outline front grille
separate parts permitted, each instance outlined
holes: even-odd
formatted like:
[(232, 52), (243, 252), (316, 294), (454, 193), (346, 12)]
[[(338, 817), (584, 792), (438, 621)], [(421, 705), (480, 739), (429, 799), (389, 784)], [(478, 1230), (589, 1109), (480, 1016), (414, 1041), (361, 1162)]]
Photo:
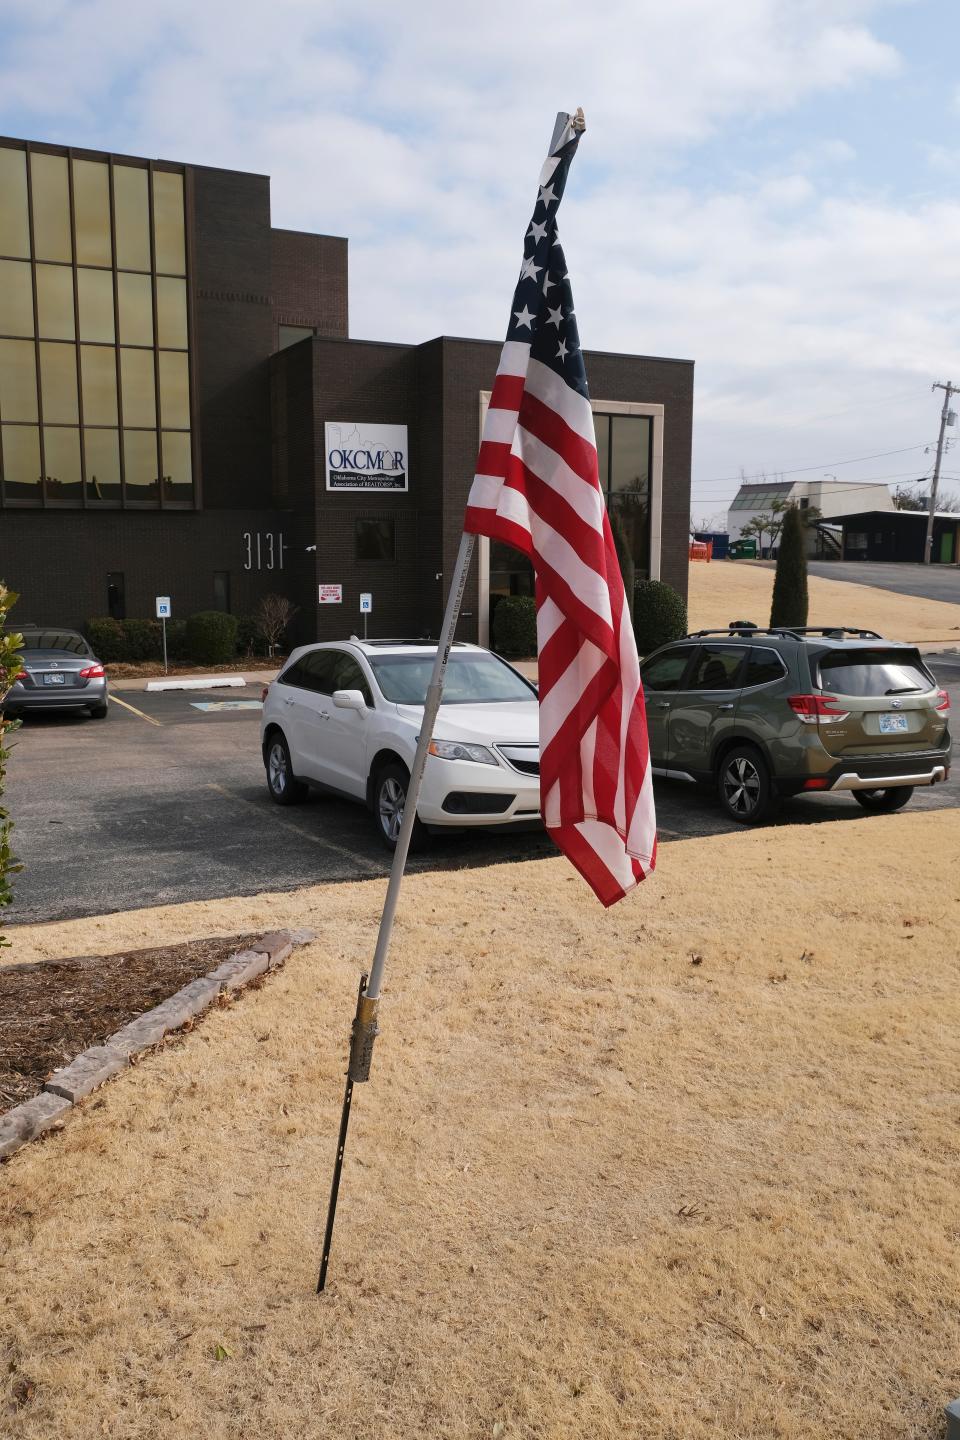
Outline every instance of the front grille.
[(506, 764), (519, 773), (532, 776), (540, 776), (539, 744), (498, 744), (496, 748)]

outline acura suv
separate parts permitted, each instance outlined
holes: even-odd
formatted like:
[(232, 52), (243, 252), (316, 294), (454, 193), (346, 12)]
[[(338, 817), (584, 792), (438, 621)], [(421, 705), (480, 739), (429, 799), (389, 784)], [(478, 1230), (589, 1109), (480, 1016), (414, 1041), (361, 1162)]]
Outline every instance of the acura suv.
[[(351, 640), (295, 649), (280, 674), (264, 691), (260, 739), (269, 795), (282, 806), (303, 800), (311, 787), (342, 795), (368, 805), (382, 841), (392, 850), (398, 839), (436, 644), (399, 640)], [(502, 659), (475, 645), (457, 643), (451, 648), (440, 710), (429, 749), (413, 840), (423, 839), (424, 827), (500, 826), (536, 822), (540, 815), (538, 698), (536, 688)]]
[(781, 798), (802, 793), (849, 792), (865, 811), (885, 813), (907, 804), (915, 787), (943, 782), (949, 774), (951, 747), (948, 719), (950, 700), (912, 645), (885, 640), (873, 631), (841, 627), (760, 629), (747, 622), (732, 622), (726, 630), (701, 630), (654, 652), (642, 664), (652, 773), (714, 787), (726, 812), (735, 821), (752, 825), (772, 817)]

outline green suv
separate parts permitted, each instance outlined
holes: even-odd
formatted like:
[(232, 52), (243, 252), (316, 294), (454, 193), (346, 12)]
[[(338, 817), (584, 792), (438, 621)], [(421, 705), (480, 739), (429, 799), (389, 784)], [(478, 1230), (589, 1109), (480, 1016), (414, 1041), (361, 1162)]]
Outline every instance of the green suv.
[(918, 649), (908, 644), (887, 641), (872, 631), (842, 627), (762, 629), (738, 620), (724, 630), (698, 631), (649, 655), (641, 667), (646, 703), (652, 773), (715, 787), (729, 817), (746, 825), (771, 819), (781, 798), (805, 792), (849, 791), (866, 811), (888, 813), (906, 804), (916, 786), (943, 782), (949, 774), (951, 742), (948, 726), (949, 697), (924, 664)]

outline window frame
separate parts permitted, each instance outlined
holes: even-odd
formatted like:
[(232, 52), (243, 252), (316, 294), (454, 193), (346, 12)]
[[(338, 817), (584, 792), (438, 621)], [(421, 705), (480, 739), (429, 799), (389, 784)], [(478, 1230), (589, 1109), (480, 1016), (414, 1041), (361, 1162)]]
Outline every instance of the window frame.
[[(781, 654), (773, 646), (764, 645), (748, 646), (748, 657), (743, 678), (742, 690), (754, 692), (769, 685), (778, 683), (789, 675), (789, 670)], [(780, 674), (768, 680), (751, 684), (747, 683), (752, 655), (762, 654), (775, 656), (780, 666)]]
[(690, 675), (694, 659), (700, 648), (697, 644), (688, 644), (674, 643), (660, 653), (656, 653), (641, 665), (640, 674), (645, 694), (648, 687), (644, 675), (644, 667), (670, 657), (675, 653), (685, 654), (686, 660), (677, 685), (663, 690), (652, 689), (650, 694), (677, 693), (686, 689), (686, 683)]
[[(740, 692), (743, 688), (742, 677), (745, 673), (747, 655), (751, 647), (723, 641), (702, 641), (696, 651), (696, 657), (686, 676), (685, 690), (691, 694), (714, 694)], [(732, 650), (740, 652), (740, 663), (733, 675), (731, 684), (722, 686), (695, 685), (691, 683), (700, 663), (700, 658), (702, 654), (721, 650), (728, 651)]]

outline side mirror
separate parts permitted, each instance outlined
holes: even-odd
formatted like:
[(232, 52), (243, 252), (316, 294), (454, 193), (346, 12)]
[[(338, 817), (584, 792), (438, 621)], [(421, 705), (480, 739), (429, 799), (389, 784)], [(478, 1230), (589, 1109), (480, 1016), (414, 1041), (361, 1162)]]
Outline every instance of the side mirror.
[(336, 690), (332, 696), (333, 703), (337, 708), (360, 711), (364, 711), (368, 708), (365, 699), (361, 691), (356, 689)]

